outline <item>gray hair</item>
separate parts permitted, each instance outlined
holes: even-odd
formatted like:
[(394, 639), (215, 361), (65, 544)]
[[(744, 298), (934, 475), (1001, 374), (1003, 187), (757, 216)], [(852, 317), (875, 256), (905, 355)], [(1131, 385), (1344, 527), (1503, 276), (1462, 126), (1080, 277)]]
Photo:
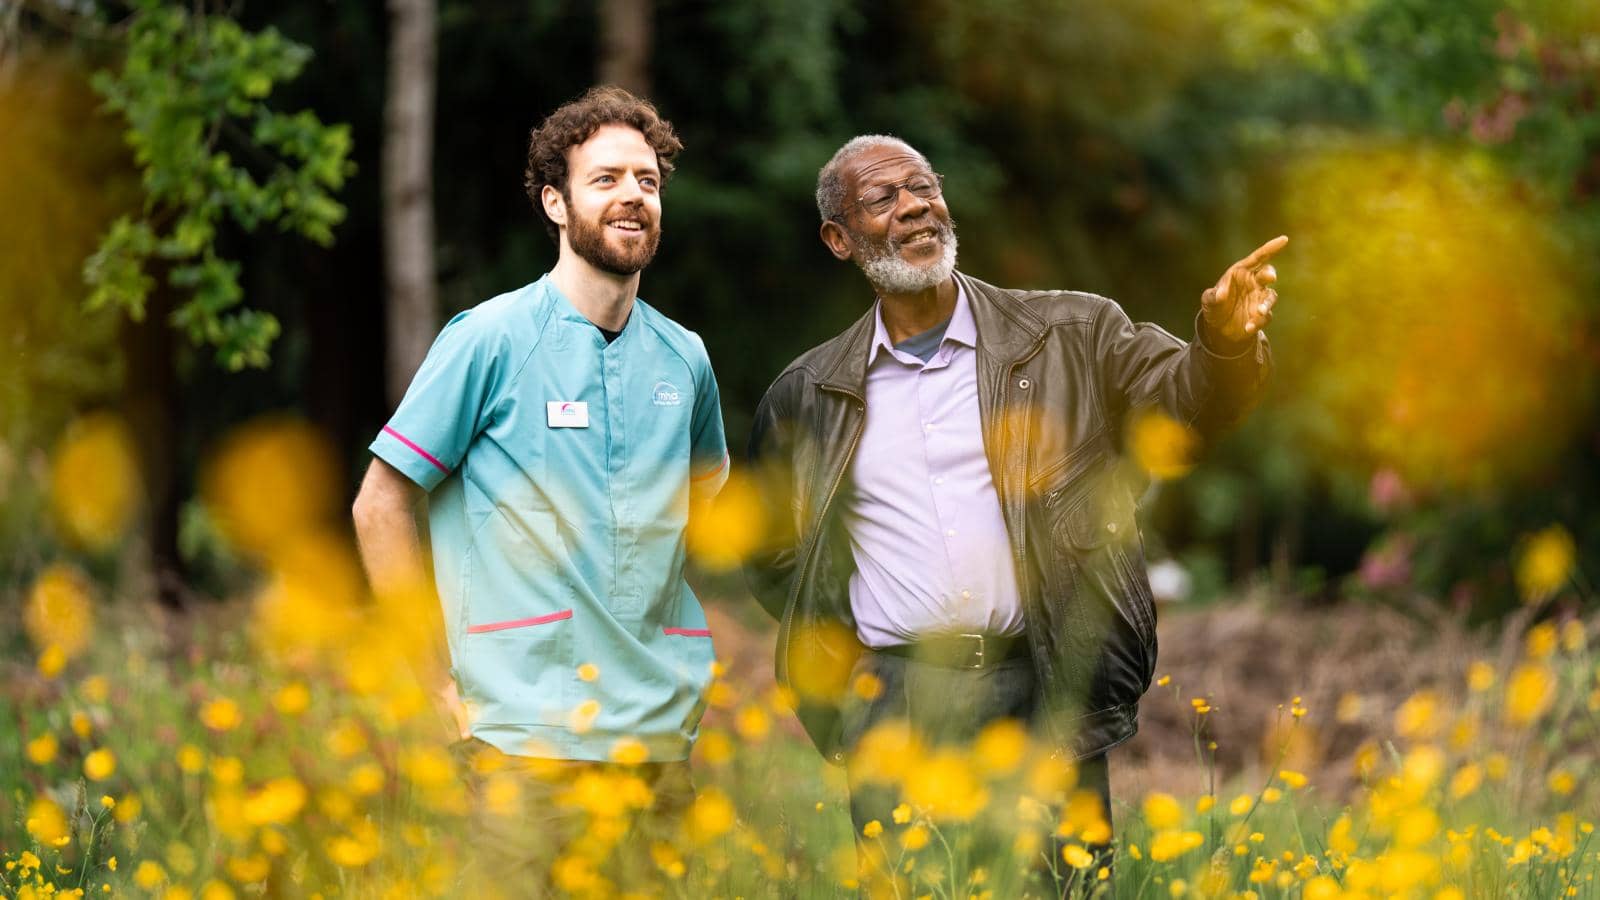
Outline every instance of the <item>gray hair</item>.
[(840, 147), (819, 173), (815, 197), (821, 220), (827, 221), (840, 215), (846, 204), (843, 170), (848, 163), (865, 151), (890, 146), (905, 149), (926, 163), (926, 158), (902, 139), (892, 135), (880, 134), (857, 135)]

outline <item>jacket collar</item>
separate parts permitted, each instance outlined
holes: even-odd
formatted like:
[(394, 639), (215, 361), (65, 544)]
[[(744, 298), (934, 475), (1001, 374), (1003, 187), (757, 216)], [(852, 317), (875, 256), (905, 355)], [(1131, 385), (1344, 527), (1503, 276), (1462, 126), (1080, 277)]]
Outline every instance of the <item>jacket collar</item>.
[[(1037, 343), (1045, 328), (1043, 320), (1012, 292), (994, 287), (957, 271), (954, 276), (966, 294), (977, 332), (976, 348), (981, 363), (1004, 364), (1021, 357)], [(828, 350), (820, 361), (816, 382), (819, 387), (848, 392), (864, 399), (866, 379), (877, 322), (877, 304), (873, 304), (856, 322), (826, 345)]]

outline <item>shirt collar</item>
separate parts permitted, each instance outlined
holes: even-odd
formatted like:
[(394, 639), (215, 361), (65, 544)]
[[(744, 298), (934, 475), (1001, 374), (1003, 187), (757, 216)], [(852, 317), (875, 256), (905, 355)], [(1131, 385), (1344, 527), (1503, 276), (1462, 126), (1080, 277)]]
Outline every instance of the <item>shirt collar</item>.
[[(952, 315), (941, 343), (952, 341), (971, 348), (976, 348), (977, 330), (966, 292), (958, 278), (955, 282), (957, 289), (957, 296)], [(875, 327), (872, 342), (869, 348), (868, 365), (875, 363), (881, 352), (892, 350), (893, 346), (882, 317), (881, 299), (875, 303), (874, 319)]]

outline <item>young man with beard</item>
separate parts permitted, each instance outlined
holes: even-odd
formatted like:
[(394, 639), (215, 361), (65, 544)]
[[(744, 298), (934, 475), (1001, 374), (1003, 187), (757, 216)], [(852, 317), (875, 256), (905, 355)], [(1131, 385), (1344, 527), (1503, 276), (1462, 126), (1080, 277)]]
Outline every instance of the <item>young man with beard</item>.
[(684, 580), (684, 534), (691, 503), (709, 500), (726, 480), (728, 462), (716, 382), (701, 339), (636, 297), (641, 273), (659, 246), (664, 185), (682, 143), (651, 105), (618, 88), (596, 88), (558, 109), (531, 134), (525, 180), (529, 197), (560, 250), (556, 266), (539, 280), (454, 316), (441, 332), (393, 416), (370, 446), (375, 455), (353, 509), (362, 555), (377, 590), (406, 590), (426, 576), (413, 509), (426, 496), (438, 600), (442, 607), (451, 668), (440, 693), (479, 768), (526, 767), (551, 776), (546, 789), (523, 785), (536, 825), (514, 817), (489, 839), (531, 845), (522, 862), (547, 865), (537, 848), (560, 848), (548, 829), (564, 827), (560, 791), (600, 775), (617, 777), (608, 795), (671, 815), (691, 799), (687, 759), (711, 676), (712, 642), (701, 606)]
[[(1141, 480), (1121, 464), (1128, 425), (1155, 410), (1204, 435), (1237, 419), (1256, 398), (1270, 367), (1264, 334), (1276, 297), (1270, 259), (1288, 240), (1278, 237), (1233, 266), (1203, 296), (1193, 344), (1152, 325), (1133, 325), (1115, 302), (1087, 293), (999, 289), (955, 270), (957, 241), (940, 180), (921, 153), (896, 138), (869, 134), (847, 142), (820, 172), (817, 191), (822, 241), (836, 258), (857, 263), (877, 297), (870, 310), (845, 332), (797, 358), (773, 383), (757, 409), (748, 452), (778, 538), (748, 569), (753, 591), (779, 622), (778, 679), (796, 691), (802, 722), (827, 759), (845, 764), (857, 839), (872, 821), (889, 828), (899, 797), (883, 787), (885, 770), (909, 761), (866, 758), (905, 740), (862, 740), (878, 726), (901, 722), (921, 746), (964, 746), (1002, 719), (1021, 722), (1045, 752), (1077, 763), (1077, 786), (1099, 796), (1105, 820), (1087, 831), (1092, 851), (1110, 838), (1107, 751), (1135, 734), (1137, 705), (1155, 665), (1154, 613), (1134, 510)], [(1056, 842), (1041, 845), (1036, 868), (1068, 870)]]

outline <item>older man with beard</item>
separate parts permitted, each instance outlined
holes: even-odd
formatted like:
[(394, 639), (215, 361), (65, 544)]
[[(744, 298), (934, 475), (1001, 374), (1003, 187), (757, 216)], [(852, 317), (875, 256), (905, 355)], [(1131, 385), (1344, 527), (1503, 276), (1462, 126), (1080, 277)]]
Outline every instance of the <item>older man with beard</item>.
[[(884, 770), (907, 762), (867, 757), (908, 740), (925, 747), (966, 745), (998, 723), (1017, 723), (1058, 759), (1077, 760), (1077, 787), (1100, 799), (1099, 820), (1073, 833), (1100, 852), (1109, 838), (1108, 750), (1135, 734), (1137, 705), (1156, 665), (1154, 614), (1134, 509), (1141, 485), (1120, 462), (1128, 423), (1155, 410), (1205, 435), (1237, 419), (1256, 398), (1270, 367), (1264, 328), (1276, 300), (1270, 259), (1288, 240), (1278, 237), (1233, 266), (1202, 297), (1195, 342), (1186, 344), (1155, 325), (1133, 325), (1115, 302), (1087, 293), (999, 289), (956, 270), (957, 240), (939, 176), (921, 153), (893, 136), (868, 135), (847, 142), (819, 173), (817, 192), (822, 241), (836, 258), (856, 262), (877, 297), (851, 328), (793, 361), (769, 388), (756, 413), (748, 451), (778, 536), (748, 569), (753, 591), (780, 623), (776, 661), (779, 680), (796, 691), (802, 722), (827, 759), (846, 764), (856, 834), (890, 825), (899, 796), (884, 787)], [(1033, 857), (1041, 874), (1066, 869), (1062, 853), (1082, 864), (1086, 853), (1055, 841)]]
[(663, 188), (682, 143), (650, 104), (616, 88), (598, 88), (556, 110), (530, 137), (526, 191), (560, 250), (555, 269), (537, 281), (458, 314), (444, 327), (398, 408), (371, 445), (374, 458), (353, 509), (362, 555), (378, 592), (412, 591), (426, 578), (413, 509), (426, 495), (438, 600), (441, 604), (451, 666), (438, 691), (477, 769), (544, 773), (522, 787), (528, 815), (492, 819), (483, 844), (507, 857), (492, 868), (502, 887), (533, 889), (517, 872), (548, 867), (565, 834), (577, 830), (568, 807), (555, 801), (564, 790), (615, 797), (623, 809), (651, 805), (669, 821), (691, 798), (687, 759), (711, 676), (713, 649), (703, 610), (684, 579), (684, 534), (691, 501), (707, 501), (727, 478), (727, 458), (717, 386), (701, 339), (636, 297), (641, 275), (660, 242)]

